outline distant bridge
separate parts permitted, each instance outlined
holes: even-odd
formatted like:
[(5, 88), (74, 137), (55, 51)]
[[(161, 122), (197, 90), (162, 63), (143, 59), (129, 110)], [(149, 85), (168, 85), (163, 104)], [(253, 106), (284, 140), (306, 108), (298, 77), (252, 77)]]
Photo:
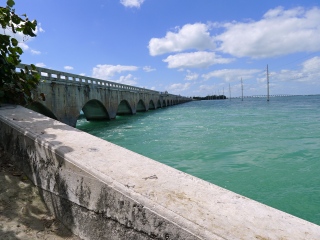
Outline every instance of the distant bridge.
[[(80, 111), (82, 110), (87, 120), (107, 120), (116, 118), (116, 115), (133, 114), (141, 112), (166, 107), (191, 101), (193, 99), (177, 95), (170, 94), (166, 92), (160, 92), (146, 89), (93, 78), (39, 67), (36, 69), (40, 73), (42, 82), (38, 86), (33, 96), (34, 102), (29, 108), (38, 112), (67, 124), (74, 127), (80, 115)], [(25, 64), (20, 64), (17, 70), (26, 66)], [(45, 96), (44, 102), (40, 96), (42, 92)]]
[[(277, 94), (273, 95), (269, 95), (270, 99), (272, 97), (285, 97), (298, 96), (298, 95), (282, 94)], [(250, 96), (243, 96), (243, 98), (266, 98), (269, 96), (265, 95), (254, 95)], [(242, 96), (238, 96), (236, 97), (231, 97), (234, 98), (242, 98)]]

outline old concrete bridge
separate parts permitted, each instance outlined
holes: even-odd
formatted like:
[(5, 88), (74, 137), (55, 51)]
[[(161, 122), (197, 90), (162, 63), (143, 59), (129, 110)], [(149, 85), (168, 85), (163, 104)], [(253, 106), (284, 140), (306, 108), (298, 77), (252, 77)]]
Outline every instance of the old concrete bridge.
[[(38, 67), (37, 69), (41, 76), (41, 82), (35, 92), (33, 97), (35, 101), (29, 108), (34, 110), (47, 116), (69, 125), (75, 127), (81, 110), (82, 110), (87, 120), (107, 120), (116, 118), (116, 115), (133, 114), (137, 112), (141, 112), (183, 103), (193, 100), (190, 98), (146, 89), (117, 83), (69, 73)], [(40, 95), (42, 92), (46, 98), (42, 100)], [(26, 64), (22, 64), (17, 68), (24, 68)]]

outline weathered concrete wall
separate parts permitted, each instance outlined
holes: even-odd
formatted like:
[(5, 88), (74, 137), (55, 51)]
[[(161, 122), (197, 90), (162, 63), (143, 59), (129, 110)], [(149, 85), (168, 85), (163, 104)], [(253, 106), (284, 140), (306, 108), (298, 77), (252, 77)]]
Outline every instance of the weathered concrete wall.
[(83, 239), (238, 239), (320, 239), (320, 226), (308, 222), (264, 205), (179, 171), (130, 151), (90, 135), (34, 112), (25, 108), (8, 106), (0, 108), (0, 147), (11, 155), (11, 160), (22, 167), (27, 175), (39, 187), (49, 207), (62, 222)]

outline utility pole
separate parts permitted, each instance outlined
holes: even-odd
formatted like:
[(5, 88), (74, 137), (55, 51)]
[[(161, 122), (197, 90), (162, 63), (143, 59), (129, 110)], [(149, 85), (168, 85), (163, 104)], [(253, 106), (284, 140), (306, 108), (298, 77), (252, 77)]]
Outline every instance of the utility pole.
[(267, 101), (269, 101), (269, 77), (268, 64), (267, 65)]
[(241, 82), (242, 96), (242, 102), (243, 100), (243, 82), (241, 77)]

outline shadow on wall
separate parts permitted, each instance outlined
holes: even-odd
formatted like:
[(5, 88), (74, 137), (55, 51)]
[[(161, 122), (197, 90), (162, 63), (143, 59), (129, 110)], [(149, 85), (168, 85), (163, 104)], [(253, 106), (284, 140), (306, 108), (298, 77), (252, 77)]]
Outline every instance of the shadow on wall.
[[(61, 145), (61, 142), (56, 140), (56, 135), (48, 134), (46, 130), (43, 126), (69, 132), (68, 134), (78, 130), (68, 127), (53, 119), (49, 118), (45, 118), (39, 114), (31, 111), (27, 116), (22, 116), (14, 111), (16, 106), (2, 106), (0, 110), (5, 110), (12, 109), (8, 117), (15, 121), (27, 122), (35, 131), (37, 142), (30, 138), (25, 138), (23, 135), (27, 134), (20, 130), (18, 134), (13, 133), (13, 129), (7, 126), (4, 122), (0, 121), (0, 151), (2, 151), (2, 158), (6, 159), (2, 165), (12, 167), (13, 171), (15, 166), (23, 170), (25, 174), (38, 188), (41, 196), (44, 202), (53, 194), (42, 189), (48, 189), (53, 190), (63, 198), (52, 198), (52, 203), (51, 210), (55, 215), (59, 219), (68, 226), (74, 226), (74, 220), (70, 201), (63, 201), (62, 199), (69, 199), (66, 181), (59, 171), (65, 164), (64, 158), (66, 154), (74, 150), (70, 147)], [(36, 206), (27, 205), (25, 206), (27, 213), (20, 221), (33, 220), (32, 212), (39, 212)], [(58, 233), (62, 237), (69, 237), (73, 233), (66, 231)], [(10, 201), (10, 208), (17, 208), (17, 201)], [(11, 234), (7, 232), (9, 239), (16, 239), (14, 233)], [(37, 225), (29, 225), (36, 230), (42, 230), (37, 228)], [(1, 201), (1, 205), (6, 204), (6, 202)], [(0, 213), (5, 215), (5, 212)], [(44, 142), (44, 136), (46, 139)]]
[[(73, 232), (81, 237), (95, 239), (137, 239), (141, 240), (154, 239), (197, 239), (190, 233), (172, 221), (169, 221), (149, 208), (144, 206), (140, 201), (127, 196), (128, 187), (107, 178), (100, 178), (89, 173), (86, 168), (86, 160), (97, 156), (101, 157), (101, 161), (105, 161), (105, 154), (97, 153), (105, 147), (98, 139), (96, 143), (101, 149), (95, 147), (93, 138), (78, 130), (25, 108), (16, 107), (20, 109), (9, 109), (1, 114), (2, 108), (0, 108), (0, 147), (10, 155), (10, 163), (15, 164), (24, 170), (25, 174), (40, 188), (40, 193), (51, 212)], [(62, 141), (69, 144), (77, 149), (64, 145)], [(81, 138), (74, 143), (76, 137)], [(77, 162), (78, 156), (82, 162)], [(121, 173), (126, 174), (126, 169)], [(88, 138), (88, 142), (83, 143)]]
[(32, 104), (28, 106), (28, 108), (34, 111), (42, 114), (50, 118), (57, 120), (57, 118), (50, 110), (40, 103), (39, 102), (36, 102), (32, 103)]
[(9, 155), (4, 153), (3, 149), (0, 149), (0, 180), (1, 184), (0, 189), (0, 239), (54, 239), (58, 240), (67, 238), (75, 240), (80, 238), (75, 236), (60, 222), (54, 218), (48, 209), (43, 199), (39, 193), (39, 189), (32, 183), (20, 169), (13, 165)]

